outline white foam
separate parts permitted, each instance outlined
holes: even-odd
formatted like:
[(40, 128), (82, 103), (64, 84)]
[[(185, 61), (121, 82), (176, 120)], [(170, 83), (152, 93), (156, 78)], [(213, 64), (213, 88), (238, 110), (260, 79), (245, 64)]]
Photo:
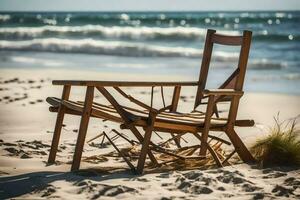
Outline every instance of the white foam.
[[(95, 34), (99, 34), (99, 36), (114, 37), (141, 38), (139, 37), (150, 38), (168, 37), (183, 38), (204, 38), (206, 34), (206, 29), (199, 28), (193, 27), (184, 27), (180, 26), (176, 27), (164, 27), (166, 28), (158, 27), (148, 27), (144, 26), (140, 27), (120, 26), (114, 26), (110, 27), (98, 25), (85, 25), (83, 26), (53, 26), (31, 27), (18, 27), (0, 28), (0, 34), (13, 35), (20, 38), (27, 37), (32, 38), (37, 37), (50, 32), (58, 34), (75, 33), (79, 33), (83, 35)], [(219, 33), (223, 33), (235, 35), (240, 33), (237, 31), (218, 31)]]
[[(111, 55), (127, 56), (142, 57), (178, 57), (201, 58), (202, 56), (202, 51), (201, 49), (182, 47), (172, 47), (166, 46), (150, 45), (143, 43), (132, 42), (112, 41), (106, 41), (90, 39), (72, 40), (68, 39), (50, 38), (45, 39), (37, 39), (21, 41), (6, 41), (4, 40), (0, 41), (0, 49), (5, 50), (35, 51), (41, 51), (69, 53), (77, 53)], [(214, 59), (220, 61), (229, 61), (237, 58), (238, 54), (234, 53), (229, 53), (217, 51)]]
[(64, 66), (65, 64), (65, 63), (52, 60), (46, 59), (41, 59), (28, 57), (18, 56), (15, 56), (11, 57), (11, 60), (15, 62), (30, 64), (37, 64), (51, 67), (55, 67)]

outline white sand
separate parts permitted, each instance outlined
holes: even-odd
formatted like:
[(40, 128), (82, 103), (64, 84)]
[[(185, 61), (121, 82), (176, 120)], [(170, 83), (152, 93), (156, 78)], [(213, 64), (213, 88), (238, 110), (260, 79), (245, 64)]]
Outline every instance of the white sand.
[[(60, 151), (57, 156), (57, 165), (45, 166), (52, 137), (56, 114), (48, 112), (48, 105), (45, 101), (46, 96), (61, 96), (62, 86), (51, 86), (51, 79), (83, 79), (106, 80), (153, 80), (152, 76), (130, 75), (124, 74), (92, 73), (77, 71), (47, 70), (0, 70), (0, 139), (4, 141), (0, 143), (0, 198), (29, 198), (92, 199), (108, 199), (122, 198), (127, 199), (197, 199), (201, 198), (208, 199), (270, 199), (274, 198), (289, 199), (300, 199), (300, 169), (268, 169), (262, 170), (245, 164), (226, 167), (222, 169), (180, 171), (161, 173), (148, 174), (141, 176), (134, 176), (128, 171), (124, 171), (105, 174), (99, 172), (101, 167), (126, 166), (122, 160), (96, 161), (92, 162), (82, 161), (81, 168), (91, 170), (74, 173), (69, 172), (76, 136), (80, 118), (67, 115), (61, 139)], [(265, 130), (273, 124), (273, 116), (280, 112), (280, 119), (290, 119), (300, 114), (300, 97), (291, 95), (255, 93), (246, 93), (242, 99), (239, 110), (239, 118), (256, 120), (256, 126), (251, 128), (239, 128), (238, 131), (245, 144), (250, 145), (259, 137), (266, 134)], [(90, 123), (87, 139), (91, 138), (104, 130), (109, 132), (111, 128), (119, 128), (115, 123), (105, 123), (109, 127), (104, 127), (104, 122), (94, 119)], [(187, 97), (179, 105), (179, 110), (189, 110), (193, 104), (194, 88), (184, 88), (182, 95)], [(110, 145), (106, 148), (98, 148), (86, 144), (83, 159), (89, 156), (107, 153), (113, 150)], [(73, 88), (71, 98), (75, 99), (84, 98), (84, 87)], [(130, 93), (144, 100), (150, 100), (149, 95), (140, 93), (142, 89), (127, 89)], [(162, 77), (155, 77), (155, 80), (183, 80), (178, 77)], [(166, 97), (170, 98), (171, 92), (166, 89)], [(98, 94), (95, 100), (103, 101), (102, 97)], [(4, 82), (15, 78), (19, 79), (8, 83)], [(119, 141), (118, 145), (125, 145), (124, 141)], [(145, 90), (149, 92), (150, 88)]]

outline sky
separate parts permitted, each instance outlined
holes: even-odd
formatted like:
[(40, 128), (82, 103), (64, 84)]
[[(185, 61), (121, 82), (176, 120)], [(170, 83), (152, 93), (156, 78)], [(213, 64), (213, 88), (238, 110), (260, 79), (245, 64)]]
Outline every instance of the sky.
[(215, 11), (256, 10), (300, 10), (300, 0), (0, 0), (0, 11)]

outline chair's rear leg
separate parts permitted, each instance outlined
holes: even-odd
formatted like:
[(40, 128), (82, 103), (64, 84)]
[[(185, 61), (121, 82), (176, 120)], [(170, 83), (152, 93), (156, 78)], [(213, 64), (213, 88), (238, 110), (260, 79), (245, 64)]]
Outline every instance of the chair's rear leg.
[(243, 161), (243, 162), (250, 163), (254, 163), (255, 161), (255, 159), (249, 151), (238, 135), (233, 128), (228, 128), (225, 132), (231, 141), (236, 151), (240, 157)]
[[(50, 152), (48, 159), (48, 163), (51, 164), (55, 162), (56, 155), (57, 151), (62, 128), (65, 111), (65, 107), (61, 105), (58, 110), (57, 116), (54, 133), (53, 135), (51, 147)], [(68, 100), (69, 98), (71, 86), (66, 85), (63, 89), (62, 98), (64, 100)]]
[(141, 151), (137, 166), (137, 173), (142, 175), (143, 171), (146, 158), (146, 156), (149, 152), (149, 147), (151, 139), (151, 137), (155, 120), (156, 115), (154, 114), (150, 114), (150, 116), (147, 129), (146, 129), (143, 142), (142, 145)]
[(71, 171), (77, 170), (79, 169), (82, 153), (85, 139), (89, 121), (90, 116), (92, 107), (94, 91), (94, 87), (88, 85), (85, 98), (85, 102), (83, 111), (81, 119), (79, 131), (75, 149)]

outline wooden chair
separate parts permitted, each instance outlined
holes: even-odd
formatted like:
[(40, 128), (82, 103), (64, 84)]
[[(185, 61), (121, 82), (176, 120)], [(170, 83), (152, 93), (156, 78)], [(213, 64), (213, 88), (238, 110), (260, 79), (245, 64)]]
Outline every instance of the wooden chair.
[[(237, 120), (237, 114), (239, 101), (243, 93), (243, 86), (251, 40), (251, 31), (244, 31), (242, 36), (229, 36), (217, 34), (215, 30), (208, 30), (206, 38), (199, 80), (190, 82), (131, 82), (109, 81), (95, 81), (55, 80), (51, 83), (55, 85), (64, 85), (61, 99), (53, 97), (48, 97), (47, 102), (51, 104), (50, 111), (58, 113), (48, 162), (52, 164), (55, 160), (64, 117), (65, 114), (77, 115), (81, 116), (80, 126), (71, 170), (78, 170), (80, 165), (81, 158), (90, 116), (119, 123), (121, 129), (129, 129), (134, 135), (142, 146), (136, 168), (127, 160), (125, 160), (132, 169), (141, 175), (143, 171), (147, 154), (154, 165), (159, 163), (152, 152), (159, 152), (168, 154), (176, 157), (177, 156), (151, 141), (151, 136), (153, 131), (170, 133), (180, 149), (180, 138), (183, 134), (190, 133), (200, 140), (200, 146), (199, 157), (206, 158), (208, 149), (218, 166), (221, 166), (231, 158), (234, 153), (237, 153), (244, 162), (254, 162), (255, 160), (250, 153), (234, 129), (235, 126), (254, 126), (254, 120)], [(210, 62), (214, 43), (223, 45), (240, 46), (240, 54), (237, 68), (223, 84), (218, 89), (212, 90), (206, 89), (206, 85)], [(197, 87), (196, 97), (193, 111), (189, 113), (180, 113), (176, 111), (180, 95), (181, 87), (192, 86)], [(233, 145), (234, 151), (224, 158), (220, 158), (220, 156), (209, 144), (208, 139), (211, 138), (226, 143), (223, 139), (210, 135), (208, 131), (218, 131), (225, 132), (231, 142), (227, 142)], [(164, 101), (164, 108), (159, 109), (155, 109), (152, 104), (154, 87), (160, 87), (162, 96), (164, 100), (163, 87), (174, 87), (173, 96), (170, 105), (166, 106)], [(151, 105), (148, 105), (127, 94), (121, 88), (124, 87), (152, 87), (151, 100)], [(78, 102), (69, 100), (71, 86), (79, 86), (86, 87), (85, 102)], [(111, 87), (124, 97), (142, 108), (138, 109), (132, 107), (121, 105), (106, 88)], [(220, 118), (217, 106), (218, 103), (226, 101), (230, 103), (230, 107), (227, 118)], [(93, 102), (94, 92), (96, 88), (108, 101), (112, 105), (105, 105)], [(206, 104), (206, 108), (205, 112), (196, 111), (199, 106)], [(144, 131), (143, 135), (137, 127), (142, 127)]]

